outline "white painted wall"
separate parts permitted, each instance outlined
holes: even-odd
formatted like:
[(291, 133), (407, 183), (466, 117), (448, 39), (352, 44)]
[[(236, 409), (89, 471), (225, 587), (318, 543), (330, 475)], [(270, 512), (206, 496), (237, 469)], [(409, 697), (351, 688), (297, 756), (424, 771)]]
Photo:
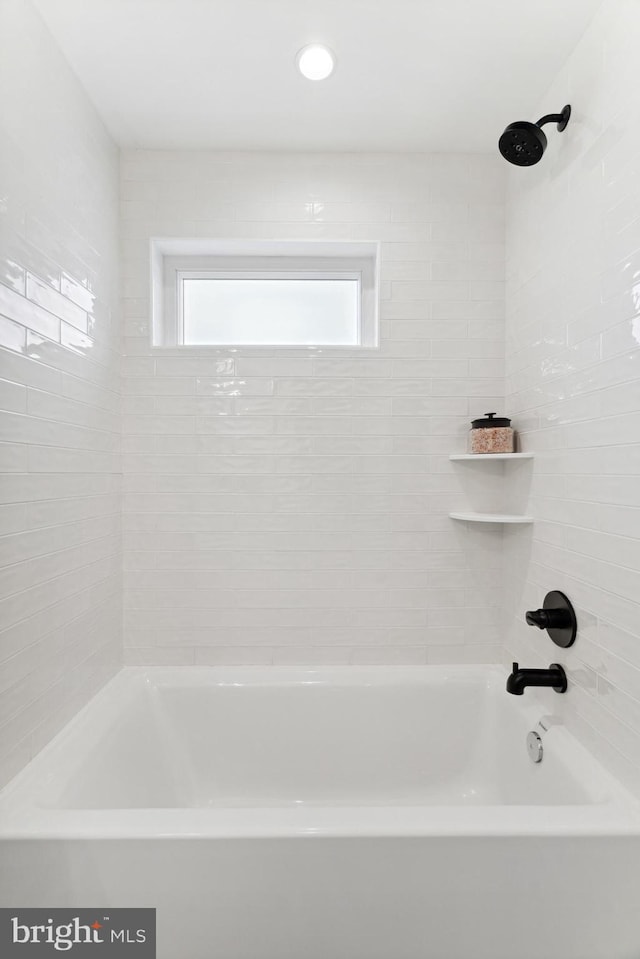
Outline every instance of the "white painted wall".
[[(126, 657), (129, 663), (419, 663), (496, 661), (500, 658), (500, 528), (467, 529), (446, 515), (468, 502), (461, 470), (448, 461), (450, 451), (464, 451), (469, 418), (503, 405), (503, 213), (504, 165), (498, 156), (244, 154), (124, 151), (121, 186), (124, 337), (124, 496)], [(149, 239), (153, 236), (243, 238), (382, 240), (382, 335), (380, 352), (258, 350), (187, 352), (149, 349)]]
[(117, 152), (86, 96), (31, 5), (17, 0), (0, 0), (0, 412), (0, 748), (0, 785), (25, 764), (116, 670), (121, 658), (121, 577), (119, 499), (119, 383), (117, 273)]
[[(575, 733), (626, 780), (640, 786), (640, 363), (640, 97), (640, 62), (636, 45), (640, 30), (640, 8), (636, 2), (608, 1), (532, 115), (554, 112), (570, 101), (574, 112), (565, 134), (549, 127), (549, 148), (541, 164), (530, 169), (514, 170), (509, 175), (507, 247), (507, 407), (517, 419), (524, 448), (536, 452), (532, 505), (536, 521), (532, 537), (520, 530), (507, 536), (508, 597), (512, 622), (508, 638), (508, 656), (528, 665), (545, 665), (554, 660), (568, 663), (571, 687), (567, 696), (545, 695), (545, 706), (559, 710)], [(564, 654), (544, 634), (523, 625), (522, 610), (540, 605), (547, 589), (562, 588), (577, 605), (580, 630), (575, 646)]]

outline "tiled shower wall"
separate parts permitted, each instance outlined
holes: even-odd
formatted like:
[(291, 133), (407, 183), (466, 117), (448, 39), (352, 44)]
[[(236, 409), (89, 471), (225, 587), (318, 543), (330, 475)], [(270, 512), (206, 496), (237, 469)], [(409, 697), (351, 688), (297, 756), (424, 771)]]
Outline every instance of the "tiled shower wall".
[[(640, 406), (640, 125), (640, 62), (637, 49), (640, 21), (637, 2), (607, 2), (542, 101), (530, 113), (537, 116), (573, 104), (573, 116), (564, 134), (550, 128), (548, 151), (538, 167), (513, 171), (509, 178), (507, 248), (507, 294), (508, 408), (518, 421), (524, 448), (535, 451), (532, 509), (536, 519), (531, 538), (520, 529), (506, 536), (507, 569), (512, 573), (507, 592), (513, 618), (508, 643), (510, 656), (532, 666), (558, 660), (569, 665), (571, 686), (567, 696), (546, 695), (545, 706), (563, 714), (570, 727), (615, 770), (640, 789)], [(539, 606), (547, 590), (563, 589), (577, 605), (580, 630), (574, 648), (559, 651), (545, 635), (523, 625), (522, 610)]]
[(0, 392), (0, 501), (0, 785), (27, 762), (117, 668), (121, 659), (121, 576), (119, 499), (119, 348), (117, 322), (117, 151), (35, 11), (23, 0), (0, 0)]
[[(124, 497), (126, 658), (129, 663), (424, 663), (493, 661), (500, 659), (499, 594), (502, 533), (498, 527), (468, 528), (449, 519), (448, 512), (467, 503), (459, 469), (447, 459), (451, 451), (464, 451), (469, 418), (503, 406), (503, 214), (504, 164), (495, 156), (279, 155), (132, 151), (122, 156), (121, 203), (124, 336)], [(149, 238), (154, 237), (312, 238), (381, 241), (382, 317), (380, 351), (151, 350), (149, 330)]]

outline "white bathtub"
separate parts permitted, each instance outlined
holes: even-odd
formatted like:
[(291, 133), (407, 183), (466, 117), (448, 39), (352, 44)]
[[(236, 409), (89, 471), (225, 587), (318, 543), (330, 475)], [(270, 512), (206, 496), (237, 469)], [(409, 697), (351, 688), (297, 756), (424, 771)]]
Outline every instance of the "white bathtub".
[(490, 667), (372, 668), (127, 669), (114, 679), (0, 796), (0, 837), (3, 841), (1, 906), (157, 906), (158, 959), (638, 959), (640, 954), (640, 806), (560, 725), (543, 735), (544, 760), (536, 766), (528, 758), (524, 737), (543, 715), (526, 694), (521, 700), (504, 692), (505, 671)]

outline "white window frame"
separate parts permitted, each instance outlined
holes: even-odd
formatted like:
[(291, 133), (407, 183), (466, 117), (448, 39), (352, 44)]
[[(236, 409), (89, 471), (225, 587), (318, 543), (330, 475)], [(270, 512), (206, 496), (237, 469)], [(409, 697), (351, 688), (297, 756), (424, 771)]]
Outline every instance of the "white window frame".
[[(312, 241), (201, 241), (154, 239), (151, 246), (152, 320), (152, 346), (195, 351), (232, 349), (236, 351), (322, 350), (366, 350), (378, 348), (378, 244)], [(184, 344), (183, 281), (190, 278), (239, 279), (348, 279), (358, 281), (358, 342), (351, 344), (315, 344), (293, 343), (289, 345), (264, 343), (246, 344), (213, 343), (209, 344)]]

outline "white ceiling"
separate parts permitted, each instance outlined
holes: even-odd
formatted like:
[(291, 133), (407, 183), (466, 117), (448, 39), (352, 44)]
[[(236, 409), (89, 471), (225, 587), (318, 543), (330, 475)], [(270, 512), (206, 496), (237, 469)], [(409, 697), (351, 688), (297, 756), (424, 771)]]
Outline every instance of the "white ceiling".
[[(184, 148), (292, 150), (493, 151), (503, 126), (516, 119), (537, 119), (532, 112), (602, 0), (35, 0), (56, 39), (119, 144), (153, 148)], [(325, 42), (337, 55), (337, 67), (331, 79), (314, 83), (299, 76), (294, 61), (297, 50), (311, 42)], [(544, 112), (560, 110), (563, 103), (544, 102)]]

